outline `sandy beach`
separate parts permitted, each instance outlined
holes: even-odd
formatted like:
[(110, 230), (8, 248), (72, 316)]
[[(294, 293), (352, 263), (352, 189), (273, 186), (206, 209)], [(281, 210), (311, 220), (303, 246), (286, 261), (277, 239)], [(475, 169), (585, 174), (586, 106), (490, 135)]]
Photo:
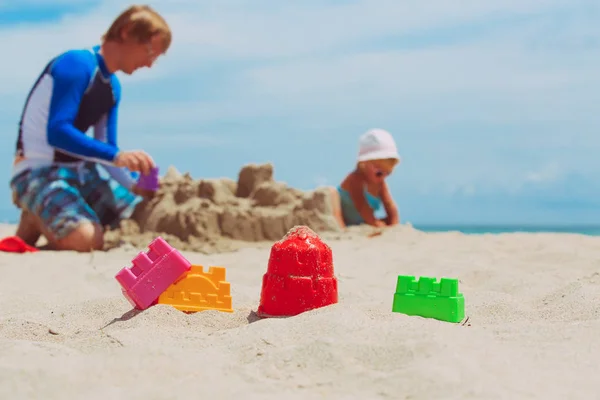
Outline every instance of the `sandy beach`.
[[(385, 230), (380, 236), (369, 237), (375, 230), (364, 225), (342, 232), (331, 217), (326, 188), (303, 192), (275, 180), (272, 164), (243, 166), (237, 179), (195, 179), (170, 167), (161, 181), (161, 188), (138, 221), (128, 221), (106, 235), (106, 250), (89, 254), (45, 251), (27, 254), (0, 254), (0, 399), (178, 399), (182, 398), (257, 399), (537, 399), (593, 398), (600, 388), (592, 372), (600, 356), (598, 298), (600, 294), (600, 238), (562, 234), (510, 234), (471, 236), (458, 233), (423, 233), (406, 224)], [(168, 305), (156, 305), (142, 312), (135, 311), (122, 294), (114, 276), (159, 234), (195, 265), (225, 267), (233, 299), (233, 314), (211, 310), (188, 315)], [(271, 246), (297, 224), (312, 227), (331, 248), (339, 290), (339, 303), (284, 319), (259, 319), (256, 314)], [(457, 324), (390, 312), (398, 275), (458, 278), (466, 301), (466, 318)], [(15, 226), (0, 227), (1, 236), (13, 235)]]
[[(129, 246), (91, 254), (44, 252), (23, 255), (0, 253), (0, 399), (178, 399), (182, 398), (249, 399), (372, 399), (557, 399), (596, 398), (600, 386), (593, 373), (599, 354), (600, 238), (561, 234), (513, 234), (469, 236), (458, 233), (424, 233), (402, 225), (369, 239), (362, 228), (346, 234), (322, 235), (333, 251), (335, 272), (339, 283), (339, 303), (290, 318), (257, 320), (254, 314), (259, 303), (261, 282), (269, 256), (268, 244), (251, 245), (233, 252), (208, 254), (181, 251), (193, 264), (225, 266), (233, 298), (234, 314), (208, 311), (187, 315), (169, 306), (157, 305), (141, 313), (132, 312), (113, 276), (142, 249)], [(465, 296), (467, 324), (454, 324), (390, 312), (397, 274), (457, 277)], [(3, 226), (0, 233), (11, 234), (15, 227)]]

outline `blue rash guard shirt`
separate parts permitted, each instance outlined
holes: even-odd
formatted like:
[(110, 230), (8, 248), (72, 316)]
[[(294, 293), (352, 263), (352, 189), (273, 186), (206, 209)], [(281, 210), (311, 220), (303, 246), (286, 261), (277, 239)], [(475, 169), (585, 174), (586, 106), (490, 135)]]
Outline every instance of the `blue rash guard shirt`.
[[(113, 162), (119, 150), (117, 143), (117, 126), (118, 110), (121, 94), (120, 82), (115, 74), (109, 72), (99, 51), (100, 45), (89, 49), (69, 50), (50, 61), (38, 78), (29, 94), (20, 120), (17, 144), (17, 156), (22, 159), (13, 167), (13, 177), (25, 170), (53, 165), (76, 165), (86, 161), (101, 163), (114, 179), (130, 189), (134, 183), (133, 178), (126, 169), (115, 167)], [(86, 133), (92, 127), (95, 135), (91, 138)]]

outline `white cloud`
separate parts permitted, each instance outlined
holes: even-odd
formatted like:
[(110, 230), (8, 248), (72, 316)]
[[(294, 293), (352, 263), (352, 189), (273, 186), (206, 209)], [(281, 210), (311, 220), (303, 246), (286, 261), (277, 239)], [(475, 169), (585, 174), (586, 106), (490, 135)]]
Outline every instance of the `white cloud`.
[(595, 20), (580, 15), (567, 25), (577, 27), (549, 34), (547, 23), (515, 24), (513, 28), (482, 34), (465, 42), (402, 50), (370, 51), (351, 50), (351, 44), (386, 34), (401, 35), (467, 21), (501, 11), (517, 15), (539, 13), (552, 7), (577, 8), (574, 2), (528, 2), (479, 2), (461, 7), (440, 3), (433, 14), (425, 12), (421, 6), (411, 10), (397, 2), (381, 2), (382, 8), (368, 9), (367, 3), (310, 13), (305, 9), (292, 16), (287, 9), (277, 11), (277, 15), (242, 15), (247, 9), (233, 10), (226, 17), (207, 13), (215, 19), (205, 25), (201, 21), (192, 26), (194, 15), (178, 16), (181, 39), (175, 41), (173, 51), (164, 61), (165, 70), (191, 71), (214, 57), (228, 58), (232, 64), (238, 58), (261, 59), (261, 63), (247, 67), (229, 78), (227, 100), (208, 104), (190, 104), (190, 108), (203, 111), (193, 113), (184, 111), (187, 107), (178, 103), (172, 115), (185, 113), (191, 121), (218, 119), (225, 115), (232, 117), (297, 115), (304, 119), (313, 119), (326, 115), (330, 121), (338, 121), (347, 115), (370, 120), (385, 119), (392, 115), (420, 119), (433, 126), (465, 122), (506, 123), (510, 121), (534, 123), (547, 120), (576, 122), (592, 118), (597, 114), (594, 106), (600, 98), (599, 52), (570, 52), (568, 58), (548, 45), (549, 37), (565, 46), (600, 39)]
[(10, 0), (0, 0), (0, 10), (19, 10), (28, 9), (35, 6), (36, 7), (42, 5), (47, 7), (66, 6), (75, 4), (80, 5), (95, 4), (98, 2), (95, 0), (20, 0), (17, 2)]
[[(285, 56), (296, 57), (340, 45), (391, 34), (408, 34), (436, 28), (451, 27), (483, 18), (514, 17), (530, 15), (549, 10), (561, 9), (566, 6), (572, 7), (578, 4), (593, 4), (589, 1), (565, 0), (538, 0), (520, 1), (516, 0), (490, 1), (466, 0), (451, 3), (441, 0), (422, 2), (399, 2), (395, 0), (366, 0), (350, 2), (345, 4), (330, 4), (318, 2), (297, 2), (284, 4), (274, 1), (221, 1), (218, 8), (191, 1), (176, 2), (182, 7), (176, 8), (177, 24), (180, 35), (179, 43), (192, 43), (214, 48), (228, 57), (241, 56)], [(156, 2), (157, 6), (167, 11), (171, 5), (162, 7)]]
[(547, 165), (542, 168), (538, 170), (527, 173), (525, 177), (525, 182), (530, 183), (546, 183), (555, 181), (562, 177), (564, 171), (556, 162), (551, 164)]
[[(193, 71), (198, 65), (217, 58), (227, 60), (260, 58), (266, 61), (277, 63), (305, 58), (295, 66), (283, 65), (279, 71), (276, 66), (252, 73), (259, 83), (263, 83), (265, 74), (273, 75), (273, 82), (277, 84), (293, 76), (297, 82), (306, 83), (306, 78), (318, 73), (330, 79), (335, 75), (334, 83), (342, 84), (353, 78), (361, 78), (370, 71), (380, 76), (383, 82), (397, 88), (408, 79), (413, 82), (422, 83), (418, 78), (431, 80), (427, 86), (441, 85), (440, 90), (449, 90), (463, 83), (467, 73), (451, 79), (438, 73), (441, 61), (448, 64), (449, 71), (462, 71), (473, 62), (479, 67), (486, 68), (501, 60), (506, 67), (513, 66), (514, 50), (496, 47), (496, 41), (479, 40), (480, 46), (460, 48), (427, 50), (416, 54), (416, 60), (412, 61), (413, 52), (354, 55), (353, 47), (367, 40), (393, 35), (399, 40), (404, 36), (447, 27), (461, 28), (462, 24), (480, 20), (525, 16), (592, 3), (584, 0), (567, 0), (491, 1), (463, 0), (459, 4), (440, 0), (417, 3), (399, 2), (395, 0), (364, 0), (346, 4), (290, 3), (283, 4), (275, 1), (221, 1), (210, 4), (206, 2), (162, 0), (150, 3), (166, 15), (174, 31), (173, 48), (155, 71)], [(18, 90), (31, 81), (48, 58), (67, 47), (85, 46), (95, 42), (114, 17), (123, 7), (122, 1), (106, 0), (86, 15), (69, 15), (57, 23), (3, 28), (0, 32), (4, 37), (12, 37), (0, 44), (0, 52), (16, 55), (1, 67), (0, 72), (14, 72), (9, 86), (3, 85), (1, 90)], [(347, 54), (341, 58), (315, 62), (314, 56), (326, 56), (331, 50)], [(491, 85), (496, 67), (486, 74), (479, 73), (474, 85), (488, 78)], [(546, 77), (557, 79), (549, 72), (539, 77), (535, 82), (544, 83)], [(40, 51), (22, 53), (17, 57), (20, 49), (36, 48)], [(518, 24), (513, 39), (523, 32)], [(486, 46), (488, 51), (479, 52)]]

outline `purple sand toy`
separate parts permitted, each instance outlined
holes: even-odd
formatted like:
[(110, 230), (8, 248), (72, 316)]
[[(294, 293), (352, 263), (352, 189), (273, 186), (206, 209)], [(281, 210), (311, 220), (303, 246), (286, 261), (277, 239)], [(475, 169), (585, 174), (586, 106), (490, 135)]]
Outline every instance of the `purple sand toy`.
[(159, 168), (152, 168), (150, 175), (140, 175), (139, 180), (138, 178), (137, 186), (141, 189), (154, 191), (158, 190), (159, 186)]

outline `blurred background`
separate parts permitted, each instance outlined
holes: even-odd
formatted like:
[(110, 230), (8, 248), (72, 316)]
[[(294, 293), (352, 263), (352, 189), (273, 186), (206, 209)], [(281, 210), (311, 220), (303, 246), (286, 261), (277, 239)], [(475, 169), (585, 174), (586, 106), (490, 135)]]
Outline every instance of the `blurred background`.
[[(196, 177), (236, 177), (241, 166), (251, 162), (273, 162), (276, 179), (305, 190), (322, 185), (337, 185), (354, 166), (359, 136), (369, 128), (384, 128), (394, 135), (403, 161), (389, 181), (403, 220), (423, 229), (499, 230), (536, 229), (594, 231), (600, 223), (600, 112), (600, 2), (579, 0), (499, 0), (450, 2), (439, 0), (412, 2), (396, 0), (343, 1), (209, 0), (160, 0), (147, 3), (165, 15), (173, 30), (173, 47), (151, 69), (120, 77), (124, 89), (118, 132), (122, 149), (145, 148), (158, 162), (163, 172), (171, 165)], [(0, 160), (0, 222), (15, 222), (19, 216), (10, 199), (9, 178), (20, 115), (27, 93), (46, 62), (61, 51), (96, 44), (115, 16), (130, 4), (109, 0), (22, 0), (0, 3)]]

